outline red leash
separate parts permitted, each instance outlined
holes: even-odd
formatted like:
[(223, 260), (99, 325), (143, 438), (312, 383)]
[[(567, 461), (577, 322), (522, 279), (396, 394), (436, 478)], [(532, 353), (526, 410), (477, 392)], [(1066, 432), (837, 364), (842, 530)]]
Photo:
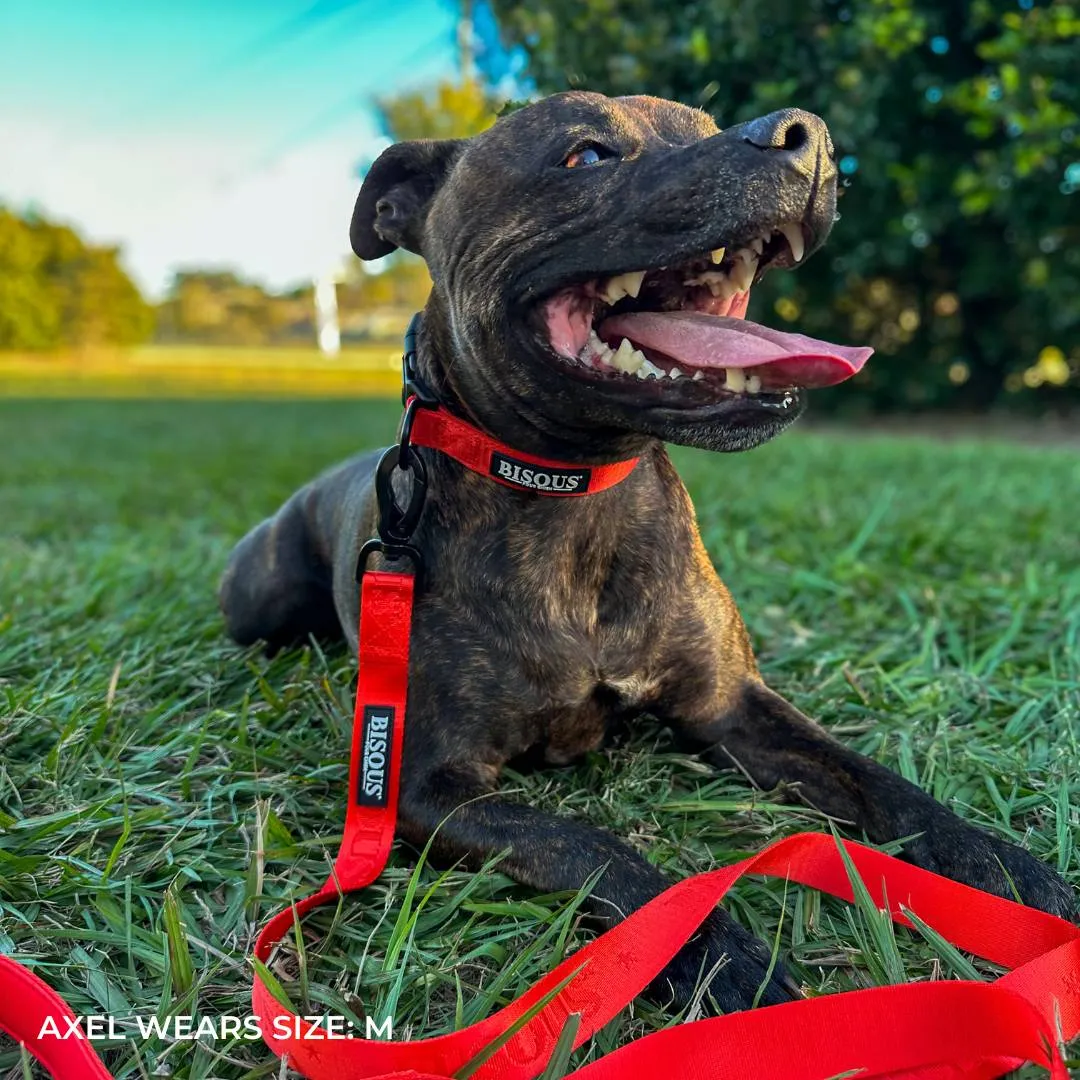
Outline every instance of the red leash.
[[(819, 997), (677, 1026), (646, 1036), (571, 1074), (581, 1080), (647, 1080), (672, 1071), (691, 1080), (818, 1080), (849, 1075), (934, 1080), (989, 1080), (1030, 1061), (1049, 1069), (1053, 1080), (1069, 1080), (1059, 1044), (1080, 1034), (1080, 929), (1058, 918), (953, 882), (850, 841), (842, 845), (874, 900), (902, 925), (907, 908), (954, 945), (1012, 971), (992, 983), (950, 981), (894, 986)], [(654, 979), (740, 877), (748, 873), (784, 878), (852, 901), (852, 889), (837, 841), (825, 835), (801, 834), (774, 843), (752, 858), (678, 883), (560, 964), (511, 1005), (465, 1030), (408, 1043), (330, 1037), (277, 1001), (258, 976), (252, 990), (253, 1009), (267, 1045), (310, 1080), (447, 1080), (550, 993), (552, 998), (471, 1075), (478, 1080), (531, 1080), (542, 1072), (569, 1017), (581, 1017), (574, 1046), (580, 1046)], [(484, 436), (469, 447), (461, 443), (471, 428), (449, 414), (420, 405), (412, 398), (403, 423), (401, 442), (385, 454), (376, 476), (381, 536), (365, 545), (357, 571), (362, 580), (358, 680), (344, 837), (331, 876), (319, 891), (278, 912), (260, 931), (254, 954), (263, 964), (302, 914), (370, 884), (384, 868), (394, 835), (405, 717), (414, 575), (395, 571), (363, 572), (370, 552), (411, 559), (419, 575), (421, 555), (408, 543), (423, 503), (426, 473), (410, 442), (444, 449), (444, 436), (464, 465), (490, 476), (504, 458), (563, 477), (563, 489), (548, 494), (586, 494), (618, 482), (635, 463), (581, 467), (515, 454)], [(48, 1016), (65, 1032), (70, 1009), (45, 983), (10, 959), (0, 956), (0, 1027), (28, 1048), (58, 1080), (111, 1080), (88, 1042), (40, 1035)], [(407, 507), (397, 505), (388, 479), (396, 467), (411, 472), (413, 494)], [(519, 475), (503, 479), (512, 486), (542, 490)], [(565, 474), (590, 472), (571, 488)]]

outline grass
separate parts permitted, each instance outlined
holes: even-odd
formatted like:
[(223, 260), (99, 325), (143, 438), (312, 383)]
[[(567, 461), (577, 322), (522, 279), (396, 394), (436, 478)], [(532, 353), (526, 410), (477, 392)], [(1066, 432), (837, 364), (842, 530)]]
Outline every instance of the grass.
[[(342, 820), (353, 666), (341, 651), (298, 650), (269, 661), (226, 642), (214, 604), (214, 585), (232, 542), (318, 469), (355, 449), (390, 438), (397, 409), (379, 401), (4, 401), (0, 411), (0, 951), (18, 950), (80, 1013), (240, 1015), (248, 1013), (253, 931), (287, 897), (304, 894), (324, 879)], [(711, 555), (742, 606), (768, 679), (847, 740), (925, 787), (970, 820), (1022, 844), (1080, 883), (1080, 853), (1074, 842), (1080, 800), (1080, 536), (1075, 526), (1080, 456), (1004, 445), (794, 432), (755, 453), (729, 458), (677, 451)], [(310, 919), (303, 949), (273, 968), (294, 1001), (314, 1011), (393, 1018), (395, 1039), (423, 1036), (477, 1020), (515, 995), (584, 939), (570, 895), (538, 896), (497, 873), (411, 871), (416, 854), (403, 850), (372, 889)], [(521, 797), (625, 834), (675, 878), (731, 861), (821, 821), (672, 751), (664, 734), (646, 722), (635, 739), (567, 768), (505, 779)], [(779, 946), (808, 994), (903, 980), (993, 975), (987, 965), (951, 951), (929, 933), (886, 932), (873, 913), (775, 882), (742, 882), (727, 903), (744, 923)], [(259, 1042), (176, 1043), (131, 1038), (106, 1052), (116, 1075), (235, 1079), (278, 1076), (278, 1064)], [(676, 1018), (637, 1002), (570, 1059), (576, 1065)], [(0, 1074), (20, 1075), (18, 1051), (0, 1042)]]
[(0, 352), (0, 397), (182, 398), (276, 396), (334, 398), (393, 394), (400, 385), (400, 346), (396, 343), (345, 347), (338, 357), (325, 357), (313, 347), (253, 347), (151, 346), (128, 350), (104, 350), (66, 354), (17, 354)]

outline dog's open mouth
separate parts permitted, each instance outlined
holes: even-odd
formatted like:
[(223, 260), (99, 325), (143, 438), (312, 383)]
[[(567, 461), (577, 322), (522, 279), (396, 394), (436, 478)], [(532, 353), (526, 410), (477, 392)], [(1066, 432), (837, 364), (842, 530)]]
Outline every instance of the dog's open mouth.
[(806, 247), (802, 225), (791, 223), (759, 234), (736, 247), (721, 247), (684, 262), (597, 279), (559, 290), (544, 302), (543, 309), (552, 348), (583, 374), (644, 380), (689, 380), (714, 393), (729, 395), (768, 395), (834, 385), (858, 373), (872, 352), (871, 348), (836, 345), (799, 334), (778, 331), (744, 319), (751, 286), (770, 268), (793, 266), (801, 261)]

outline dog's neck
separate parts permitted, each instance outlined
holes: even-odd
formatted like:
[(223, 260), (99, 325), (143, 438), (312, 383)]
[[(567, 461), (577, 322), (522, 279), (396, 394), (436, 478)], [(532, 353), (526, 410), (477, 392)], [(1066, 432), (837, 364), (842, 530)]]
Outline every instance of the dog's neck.
[(569, 466), (611, 463), (644, 456), (662, 444), (654, 437), (630, 431), (600, 432), (593, 426), (586, 429), (576, 429), (552, 417), (525, 397), (505, 390), (495, 407), (489, 406), (485, 413), (471, 398), (458, 357), (460, 346), (450, 328), (450, 319), (434, 290), (425, 308), (416, 339), (416, 371), (441, 405), (512, 449), (565, 463)]
[(587, 609), (590, 596), (596, 603), (615, 576), (632, 574), (640, 586), (674, 572), (668, 562), (696, 541), (693, 506), (661, 442), (644, 453), (628, 477), (605, 491), (581, 497), (553, 497), (511, 489), (469, 470), (440, 452), (425, 449), (429, 482), (423, 534), (418, 538), (434, 580), (446, 581), (443, 567), (449, 563), (467, 564), (468, 569), (449, 574), (450, 579), (476, 589), (474, 572), (485, 572), (492, 559), (505, 560), (505, 581), (516, 582), (508, 596), (524, 612), (543, 597), (560, 596), (567, 610)]
[[(693, 506), (661, 440), (631, 433), (625, 438), (599, 447), (567, 429), (549, 426), (529, 413), (515, 418), (521, 438), (510, 441), (502, 431), (494, 431), (470, 404), (453, 364), (443, 359), (455, 355), (447, 324), (429, 302), (417, 336), (416, 372), (444, 407), (516, 449), (571, 465), (605, 463), (637, 457), (639, 462), (625, 479), (604, 491), (579, 497), (556, 497), (514, 490), (469, 470), (438, 451), (424, 450), (429, 472), (429, 500), (436, 525), (421, 542), (438, 563), (448, 556), (444, 546), (451, 543), (458, 553), (476, 546), (488, 552), (497, 544), (541, 592), (545, 582), (599, 598), (619, 566), (624, 574), (631, 563), (638, 580), (653, 579), (669, 554), (697, 543)], [(518, 402), (508, 396), (505, 409), (513, 411)]]

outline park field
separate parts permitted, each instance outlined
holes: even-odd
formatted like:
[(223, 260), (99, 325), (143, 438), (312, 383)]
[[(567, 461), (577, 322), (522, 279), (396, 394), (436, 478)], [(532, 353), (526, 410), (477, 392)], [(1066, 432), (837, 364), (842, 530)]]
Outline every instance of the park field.
[[(391, 439), (399, 410), (389, 397), (381, 400), (77, 400), (23, 396), (0, 402), (0, 951), (17, 951), (82, 1014), (223, 1016), (248, 1014), (254, 929), (284, 902), (322, 883), (343, 822), (354, 663), (339, 647), (307, 647), (269, 659), (225, 640), (213, 592), (232, 543), (308, 478), (345, 455)], [(952, 442), (796, 430), (745, 456), (673, 451), (696, 503), (705, 545), (744, 613), (767, 680), (852, 745), (915, 781), (974, 823), (1021, 844), (1080, 885), (1080, 534), (1076, 527), (1080, 454), (968, 438)], [(587, 937), (574, 895), (539, 895), (498, 873), (416, 868), (416, 853), (401, 846), (375, 887), (308, 918), (303, 948), (275, 961), (274, 972), (300, 1011), (393, 1019), (396, 1040), (437, 1034), (480, 1019), (517, 995)], [(568, 768), (505, 776), (506, 793), (623, 834), (675, 879), (734, 861), (789, 833), (829, 827), (818, 815), (674, 751), (663, 731), (645, 720), (633, 736)], [(726, 903), (737, 918), (775, 946), (808, 996), (909, 980), (995, 977), (993, 967), (956, 951), (931, 933), (894, 928), (871, 907), (853, 907), (777, 881), (745, 880)], [(106, 1050), (117, 1077), (240, 1080), (285, 1076), (261, 1042), (174, 1043), (131, 1038)], [(572, 1057), (579, 1065), (633, 1037), (686, 1019), (636, 1001)], [(0, 1076), (21, 1076), (19, 1050), (0, 1041)], [(399, 377), (387, 359), (388, 394)]]
[(0, 396), (87, 397), (160, 397), (183, 398), (230, 397), (356, 397), (389, 395), (400, 385), (401, 349), (396, 343), (346, 347), (337, 358), (324, 357), (316, 348), (256, 347), (150, 346), (135, 349), (52, 355), (0, 353)]

